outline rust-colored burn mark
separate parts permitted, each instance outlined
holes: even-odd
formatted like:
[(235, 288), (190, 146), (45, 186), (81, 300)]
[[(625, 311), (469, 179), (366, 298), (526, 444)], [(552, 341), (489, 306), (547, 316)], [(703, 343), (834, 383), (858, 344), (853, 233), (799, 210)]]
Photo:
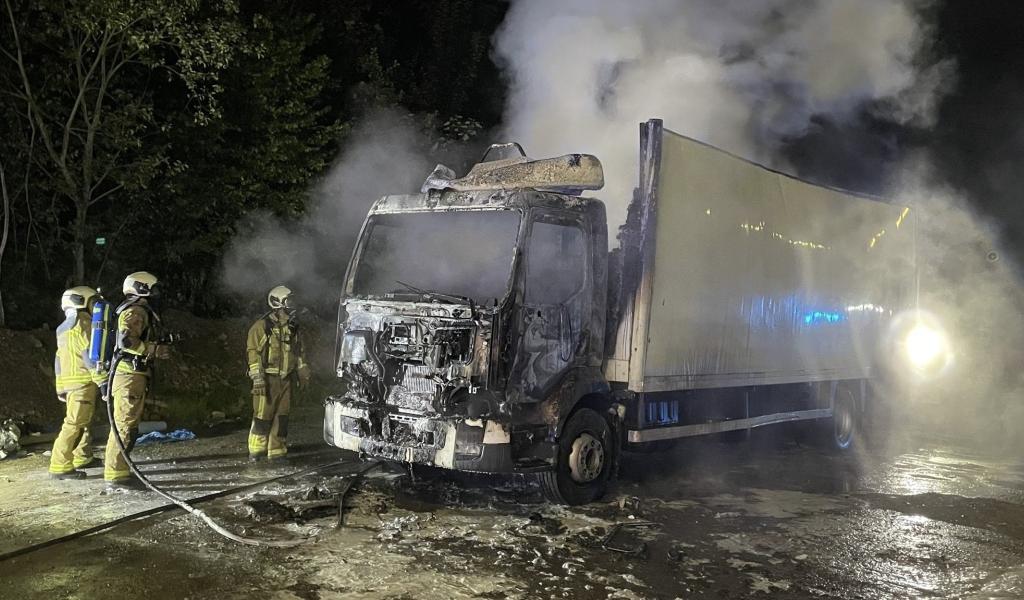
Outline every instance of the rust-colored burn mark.
[(570, 193), (575, 193), (585, 190), (598, 190), (604, 186), (603, 168), (598, 158), (588, 154), (570, 154), (552, 158), (533, 160), (525, 156), (479, 163), (473, 167), (466, 176), (458, 179), (447, 177), (453, 174), (451, 170), (439, 165), (423, 184), (425, 189), (450, 189), (460, 191), (475, 191), (505, 189), (527, 189), (552, 190)]
[(553, 428), (559, 425), (560, 418), (566, 414), (567, 410), (571, 407), (575, 400), (576, 380), (575, 376), (571, 374), (564, 378), (557, 388), (553, 390), (541, 404), (540, 409), (543, 422)]

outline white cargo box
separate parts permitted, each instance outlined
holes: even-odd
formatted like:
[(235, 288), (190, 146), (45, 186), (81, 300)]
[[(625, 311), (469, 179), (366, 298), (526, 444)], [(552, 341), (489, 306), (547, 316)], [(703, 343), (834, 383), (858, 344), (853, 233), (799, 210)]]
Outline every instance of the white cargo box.
[(639, 192), (645, 216), (642, 276), (618, 323), (615, 352), (604, 364), (608, 380), (627, 383), (630, 391), (646, 392), (870, 377), (883, 333), (893, 316), (916, 303), (914, 216), (909, 209), (799, 180), (662, 128), (659, 120), (643, 124)]

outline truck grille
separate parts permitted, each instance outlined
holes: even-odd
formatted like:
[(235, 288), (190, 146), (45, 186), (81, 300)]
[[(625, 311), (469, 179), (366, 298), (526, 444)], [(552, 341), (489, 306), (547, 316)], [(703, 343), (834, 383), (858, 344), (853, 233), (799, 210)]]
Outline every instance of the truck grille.
[(396, 413), (388, 416), (394, 421), (402, 423), (406, 425), (413, 425), (423, 417), (420, 415), (415, 415)]
[(420, 394), (433, 394), (436, 390), (436, 383), (427, 377), (432, 374), (433, 368), (425, 366), (406, 365), (401, 386), (410, 392)]

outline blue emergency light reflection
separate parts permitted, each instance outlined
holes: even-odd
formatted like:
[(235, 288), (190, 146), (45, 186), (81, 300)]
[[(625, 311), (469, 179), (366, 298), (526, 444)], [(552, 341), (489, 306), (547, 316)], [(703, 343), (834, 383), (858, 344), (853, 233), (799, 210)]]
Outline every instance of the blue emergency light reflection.
[(857, 306), (849, 306), (846, 310), (816, 302), (812, 304), (794, 294), (781, 297), (758, 295), (745, 299), (740, 307), (740, 313), (752, 329), (774, 329), (780, 326), (798, 327), (836, 324), (848, 321), (851, 317), (850, 313), (871, 310), (885, 310), (872, 304), (865, 304)]
[(803, 319), (805, 324), (809, 325), (819, 323), (837, 323), (843, 321), (846, 317), (844, 314), (837, 312), (814, 311), (804, 315)]

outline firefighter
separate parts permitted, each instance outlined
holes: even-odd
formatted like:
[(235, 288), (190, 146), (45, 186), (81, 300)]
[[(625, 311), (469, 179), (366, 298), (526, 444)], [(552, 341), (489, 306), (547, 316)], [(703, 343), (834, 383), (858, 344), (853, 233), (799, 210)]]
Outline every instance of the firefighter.
[[(122, 289), (125, 296), (124, 302), (116, 309), (117, 323), (116, 343), (121, 359), (114, 374), (112, 386), (113, 408), (116, 427), (129, 453), (138, 434), (138, 424), (141, 418), (144, 402), (149, 388), (153, 361), (168, 357), (168, 346), (158, 343), (160, 322), (156, 307), (158, 291), (155, 287), (158, 279), (148, 272), (136, 272), (126, 277)], [(133, 488), (137, 485), (111, 431), (106, 447), (104, 477), (110, 488)]]
[(106, 374), (97, 371), (89, 356), (92, 305), (98, 295), (95, 289), (83, 285), (66, 290), (61, 297), (61, 306), (67, 318), (56, 330), (57, 348), (54, 366), (56, 391), (59, 399), (66, 404), (66, 415), (60, 431), (54, 442), (49, 468), (50, 477), (56, 479), (81, 479), (86, 477), (86, 473), (80, 469), (92, 465), (93, 461), (89, 428)]
[(288, 430), (288, 418), (293, 386), (306, 387), (312, 374), (306, 361), (303, 341), (295, 315), (290, 289), (278, 285), (268, 293), (268, 303), (271, 310), (250, 327), (247, 337), (248, 374), (252, 381), (253, 417), (248, 443), (249, 459), (255, 462), (265, 457), (272, 460), (283, 458), (287, 453), (286, 441)]

